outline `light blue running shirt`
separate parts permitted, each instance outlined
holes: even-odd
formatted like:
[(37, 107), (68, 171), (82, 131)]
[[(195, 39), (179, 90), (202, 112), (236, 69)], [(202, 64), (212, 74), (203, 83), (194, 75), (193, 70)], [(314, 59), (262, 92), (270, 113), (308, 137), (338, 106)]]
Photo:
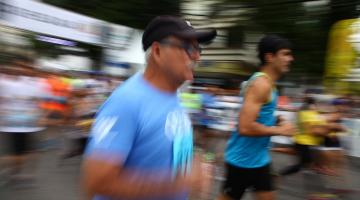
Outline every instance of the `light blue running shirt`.
[[(155, 184), (160, 181), (170, 181), (180, 174), (184, 174), (190, 171), (193, 153), (193, 136), (191, 122), (188, 116), (180, 105), (180, 102), (176, 93), (169, 93), (163, 92), (152, 86), (144, 79), (142, 74), (139, 73), (130, 78), (117, 89), (113, 93), (100, 109), (91, 132), (91, 140), (87, 147), (86, 156), (91, 156), (97, 159), (121, 164), (127, 170), (143, 172), (140, 174), (136, 174), (133, 180), (146, 177), (148, 179), (153, 180)], [(188, 195), (184, 193), (165, 198), (155, 198), (158, 200), (186, 200)], [(95, 196), (94, 200), (113, 200), (111, 197)], [(152, 198), (140, 199), (143, 200), (149, 200)]]
[[(257, 168), (262, 167), (270, 163), (271, 159), (269, 154), (270, 138), (269, 136), (259, 137), (252, 137), (240, 135), (238, 131), (234, 131), (229, 139), (225, 153), (225, 161), (230, 164), (238, 167), (245, 168)], [(276, 109), (277, 103), (277, 92), (275, 88), (271, 91), (271, 97), (270, 101), (263, 105), (262, 105), (260, 110), (259, 115), (256, 121), (266, 126), (271, 126), (275, 125), (276, 119), (274, 113)], [(249, 79), (245, 86), (245, 91), (248, 86), (255, 80), (259, 77), (263, 76), (267, 76), (266, 74), (261, 72), (257, 72)]]

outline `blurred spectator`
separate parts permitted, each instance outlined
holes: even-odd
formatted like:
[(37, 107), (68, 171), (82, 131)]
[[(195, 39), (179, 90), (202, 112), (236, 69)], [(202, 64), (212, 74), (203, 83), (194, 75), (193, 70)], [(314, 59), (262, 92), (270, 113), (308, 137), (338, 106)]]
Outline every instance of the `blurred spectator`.
[(13, 75), (2, 75), (0, 81), (0, 130), (5, 136), (9, 145), (7, 156), (3, 158), (4, 162), (10, 167), (11, 175), (19, 175), (26, 161), (36, 162), (31, 158), (30, 154), (35, 152), (37, 144), (36, 141), (37, 134), (45, 128), (40, 122), (43, 120), (44, 114), (43, 110), (39, 106), (41, 101), (47, 94), (41, 78), (27, 76)]
[(69, 117), (71, 107), (68, 103), (68, 99), (71, 93), (71, 86), (69, 82), (59, 76), (50, 74), (44, 82), (47, 86), (48, 94), (49, 94), (44, 100), (41, 105), (41, 108), (45, 110), (48, 121), (47, 122), (48, 125), (59, 125), (63, 124), (65, 119)]
[(325, 126), (326, 122), (321, 116), (319, 112), (317, 111), (315, 101), (312, 97), (306, 97), (303, 105), (301, 109), (298, 114), (299, 133), (294, 137), (295, 141), (295, 148), (297, 156), (297, 163), (284, 169), (280, 171), (280, 175), (284, 176), (293, 174), (298, 172), (302, 169), (308, 169), (314, 166), (315, 158), (315, 153), (313, 148), (321, 144), (321, 136), (327, 134), (327, 130)]
[(319, 167), (321, 167), (321, 172), (330, 175), (344, 175), (340, 173), (343, 169), (345, 162), (345, 160), (342, 146), (341, 146), (339, 133), (345, 131), (345, 128), (341, 126), (341, 119), (349, 110), (347, 107), (348, 102), (344, 99), (338, 98), (332, 101), (333, 109), (328, 113), (323, 114), (327, 122), (328, 129), (328, 133), (323, 136), (323, 142), (320, 148), (321, 152), (321, 156), (319, 158)]
[[(92, 96), (85, 89), (81, 89), (77, 88), (77, 90), (73, 90), (69, 96), (68, 103), (70, 109), (69, 111), (69, 115), (66, 121), (66, 125), (64, 125), (66, 132), (61, 136), (65, 139), (65, 143), (62, 155), (62, 159), (70, 158), (75, 156), (82, 155), (85, 149), (88, 139), (88, 133), (92, 124), (95, 113), (91, 103), (87, 102), (88, 96)], [(70, 143), (69, 146), (65, 144)]]

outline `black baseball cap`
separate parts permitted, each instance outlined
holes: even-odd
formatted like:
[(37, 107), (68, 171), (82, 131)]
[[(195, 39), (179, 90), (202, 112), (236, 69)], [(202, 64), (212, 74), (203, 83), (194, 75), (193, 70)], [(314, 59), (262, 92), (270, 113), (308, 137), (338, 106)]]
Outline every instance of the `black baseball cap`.
[(151, 46), (154, 41), (160, 41), (168, 36), (175, 36), (184, 39), (197, 39), (198, 43), (208, 43), (212, 41), (217, 35), (216, 30), (197, 30), (192, 27), (190, 23), (180, 18), (173, 16), (158, 16), (153, 19), (147, 26), (144, 31), (142, 38), (143, 50), (145, 51)]

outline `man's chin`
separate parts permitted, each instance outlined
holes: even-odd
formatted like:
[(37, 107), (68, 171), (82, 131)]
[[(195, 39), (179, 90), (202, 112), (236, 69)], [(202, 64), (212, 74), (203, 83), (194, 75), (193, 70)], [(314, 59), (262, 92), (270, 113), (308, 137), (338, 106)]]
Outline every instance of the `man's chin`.
[(194, 73), (192, 72), (190, 72), (186, 74), (185, 79), (187, 81), (193, 81), (194, 79)]
[(286, 69), (285, 67), (282, 71), (283, 73), (287, 73), (290, 72), (290, 68), (288, 66)]
[(195, 79), (194, 78), (192, 75), (191, 77), (187, 77), (185, 81), (187, 81), (191, 82)]

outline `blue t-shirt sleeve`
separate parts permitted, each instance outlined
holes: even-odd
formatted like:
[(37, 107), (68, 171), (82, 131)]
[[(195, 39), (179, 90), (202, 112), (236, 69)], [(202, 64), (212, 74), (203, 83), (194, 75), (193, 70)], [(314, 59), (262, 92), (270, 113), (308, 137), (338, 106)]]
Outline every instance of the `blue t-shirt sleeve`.
[(137, 130), (137, 122), (136, 113), (131, 105), (129, 105), (129, 102), (122, 102), (118, 100), (118, 101), (107, 102), (99, 112), (91, 131), (91, 138), (86, 150), (86, 156), (90, 156), (97, 159), (102, 160), (114, 162), (123, 162), (127, 159), (128, 155), (131, 150), (136, 136)]

